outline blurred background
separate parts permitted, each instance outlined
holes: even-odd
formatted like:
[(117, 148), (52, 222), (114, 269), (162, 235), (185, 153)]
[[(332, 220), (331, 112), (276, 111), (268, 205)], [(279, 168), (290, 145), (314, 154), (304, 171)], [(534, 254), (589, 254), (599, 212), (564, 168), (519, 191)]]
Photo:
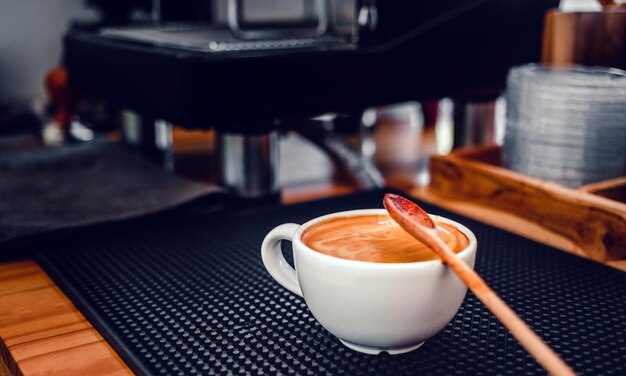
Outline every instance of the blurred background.
[[(3, 14), (0, 25), (0, 101), (5, 103), (15, 101), (27, 101), (36, 98), (45, 100), (43, 79), (53, 63), (62, 60), (62, 38), (73, 21), (79, 20), (85, 22), (101, 20), (103, 14), (99, 11), (98, 4), (106, 7), (106, 3), (113, 4), (109, 7), (127, 8), (132, 9), (128, 17), (136, 20), (149, 19), (152, 5), (150, 0), (121, 1), (58, 0), (45, 1), (35, 0), (14, 1), (10, 0), (0, 0), (0, 6)], [(255, 18), (301, 18), (306, 9), (303, 1), (282, 1), (261, 0), (247, 2), (246, 8)], [(227, 16), (227, 0), (209, 0), (204, 7), (210, 9), (203, 11), (205, 15), (213, 14), (215, 19), (225, 23)], [(332, 0), (336, 5), (337, 17), (343, 19), (342, 23), (349, 23), (354, 11), (354, 0)]]
[[(16, 195), (23, 186), (38, 186), (36, 200), (58, 205), (80, 196), (84, 203), (102, 201), (123, 184), (136, 184), (114, 213), (157, 211), (195, 197), (222, 191), (232, 200), (289, 201), (288, 197), (309, 198), (391, 185), (428, 187), (431, 180), (430, 157), (469, 147), (495, 146), (502, 157), (495, 163), (519, 173), (574, 188), (623, 176), (626, 164), (624, 154), (623, 72), (626, 48), (624, 7), (613, 1), (562, 0), (416, 1), (407, 4), (399, 0), (194, 0), (183, 3), (170, 0), (105, 1), (101, 0), (0, 1), (0, 171), (8, 182), (3, 195)], [(147, 171), (187, 187), (179, 191), (173, 182), (167, 201), (145, 175)], [(152, 190), (156, 198), (134, 210), (127, 206)], [(89, 214), (77, 204), (80, 220), (115, 216), (111, 213)], [(73, 170), (63, 164), (82, 158), (99, 161)], [(129, 170), (124, 178), (119, 163)], [(83, 182), (64, 187), (64, 181)], [(130, 159), (142, 164), (131, 168)], [(571, 153), (581, 156), (572, 162)]]

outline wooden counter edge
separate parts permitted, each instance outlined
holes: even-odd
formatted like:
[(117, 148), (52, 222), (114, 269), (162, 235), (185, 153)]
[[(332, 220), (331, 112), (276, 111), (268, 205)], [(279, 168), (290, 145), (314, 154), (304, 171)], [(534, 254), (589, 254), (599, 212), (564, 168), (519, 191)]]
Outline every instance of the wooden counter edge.
[(0, 376), (13, 375), (61, 374), (66, 375), (126, 375), (133, 374), (110, 346), (82, 315), (65, 294), (60, 290), (34, 260), (20, 260), (0, 263), (0, 333)]

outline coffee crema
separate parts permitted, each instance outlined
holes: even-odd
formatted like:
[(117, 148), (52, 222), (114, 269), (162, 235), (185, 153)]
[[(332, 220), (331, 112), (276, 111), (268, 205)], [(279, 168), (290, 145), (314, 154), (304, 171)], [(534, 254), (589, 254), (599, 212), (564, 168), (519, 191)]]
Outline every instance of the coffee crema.
[[(425, 245), (402, 229), (389, 215), (359, 215), (355, 216), (334, 218), (314, 225), (306, 229), (301, 237), (303, 243), (310, 248), (318, 252), (335, 257), (351, 260), (382, 263), (402, 263), (426, 261), (438, 259), (435, 253)], [(469, 240), (461, 231), (454, 226), (441, 221), (435, 220), (439, 233), (446, 244), (457, 254), (468, 246)]]

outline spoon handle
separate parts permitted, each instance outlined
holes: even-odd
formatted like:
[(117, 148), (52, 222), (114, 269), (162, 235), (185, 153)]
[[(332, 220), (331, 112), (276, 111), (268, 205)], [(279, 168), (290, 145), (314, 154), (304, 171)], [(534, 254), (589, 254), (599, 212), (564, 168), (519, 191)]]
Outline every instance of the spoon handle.
[(390, 215), (402, 228), (417, 239), (421, 241), (434, 251), (457, 275), (461, 280), (479, 299), (503, 324), (526, 350), (533, 356), (540, 365), (553, 375), (575, 375), (574, 371), (492, 290), (480, 276), (451, 250), (440, 237), (432, 218), (416, 204), (398, 195), (386, 194), (384, 200), (384, 204)]

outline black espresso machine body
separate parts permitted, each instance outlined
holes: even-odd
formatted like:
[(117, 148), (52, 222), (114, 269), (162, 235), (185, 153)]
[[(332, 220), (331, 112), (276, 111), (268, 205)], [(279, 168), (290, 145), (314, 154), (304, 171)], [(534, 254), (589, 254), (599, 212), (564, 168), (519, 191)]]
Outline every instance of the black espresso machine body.
[[(147, 142), (143, 147), (160, 160), (171, 161), (171, 143), (154, 141), (171, 140), (171, 123), (186, 128), (216, 129), (217, 180), (241, 198), (277, 197), (280, 190), (278, 175), (278, 129), (294, 129), (317, 144), (348, 169), (362, 187), (381, 186), (383, 180), (374, 166), (324, 125), (307, 118), (331, 112), (338, 114), (334, 127), (346, 122), (352, 130), (358, 129), (359, 114), (367, 107), (413, 100), (434, 99), (446, 96), (462, 98), (497, 96), (503, 89), (507, 71), (512, 65), (539, 60), (544, 11), (557, 5), (558, 0), (377, 0), (354, 0), (353, 22), (348, 22), (349, 33), (332, 31), (309, 35), (301, 30), (294, 33), (271, 29), (242, 30), (229, 14), (228, 27), (215, 23), (209, 25), (192, 22), (162, 22), (145, 25), (119, 25), (88, 31), (73, 29), (65, 37), (64, 63), (69, 72), (70, 85), (92, 97), (103, 99), (117, 108), (124, 108), (122, 119), (140, 118), (140, 137)], [(127, 127), (136, 127), (137, 121), (122, 122), (123, 134), (135, 135), (137, 131), (126, 132)], [(327, 0), (300, 0), (322, 8)], [(249, 0), (229, 0), (230, 9)], [(171, 1), (169, 7), (188, 5)]]
[[(244, 48), (214, 50), (147, 42), (99, 32), (71, 31), (65, 37), (64, 62), (69, 71), (72, 86), (111, 100), (145, 115), (166, 120), (187, 128), (218, 128), (252, 130), (265, 127), (268, 122), (259, 119), (306, 117), (328, 112), (358, 111), (368, 106), (446, 96), (498, 94), (502, 89), (507, 71), (512, 65), (539, 60), (543, 13), (559, 2), (552, 0), (474, 0), (426, 2), (421, 1), (386, 0), (377, 2), (378, 21), (375, 30), (360, 30), (355, 36), (330, 39), (305, 46), (286, 47), (270, 43), (249, 41), (240, 43)], [(228, 30), (208, 29), (205, 35), (224, 35)]]

